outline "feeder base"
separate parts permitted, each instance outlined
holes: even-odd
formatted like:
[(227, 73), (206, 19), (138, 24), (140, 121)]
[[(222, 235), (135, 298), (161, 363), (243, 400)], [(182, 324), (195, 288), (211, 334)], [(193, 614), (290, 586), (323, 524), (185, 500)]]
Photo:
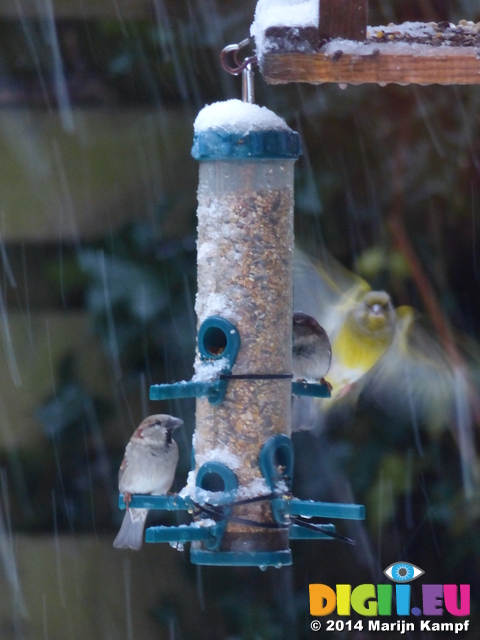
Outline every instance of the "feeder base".
[(285, 550), (269, 552), (230, 552), (226, 551), (220, 552), (213, 552), (191, 548), (190, 558), (192, 563), (198, 565), (243, 566), (256, 566), (261, 568), (271, 566), (278, 568), (292, 564), (291, 550)]

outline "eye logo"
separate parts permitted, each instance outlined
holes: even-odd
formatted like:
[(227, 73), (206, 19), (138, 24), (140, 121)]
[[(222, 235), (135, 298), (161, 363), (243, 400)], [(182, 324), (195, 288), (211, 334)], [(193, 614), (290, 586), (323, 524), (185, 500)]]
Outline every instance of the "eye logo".
[(424, 571), (418, 567), (408, 562), (395, 562), (384, 570), (384, 574), (392, 581), (398, 583), (407, 583), (412, 581), (424, 574)]

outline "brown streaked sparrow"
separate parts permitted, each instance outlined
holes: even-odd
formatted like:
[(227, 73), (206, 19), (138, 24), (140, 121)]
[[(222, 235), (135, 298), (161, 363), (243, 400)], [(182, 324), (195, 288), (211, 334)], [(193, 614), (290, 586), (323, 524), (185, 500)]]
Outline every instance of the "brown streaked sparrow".
[(132, 494), (149, 494), (158, 495), (167, 493), (172, 485), (178, 460), (178, 448), (176, 443), (172, 438), (173, 430), (183, 424), (183, 420), (164, 414), (157, 414), (145, 418), (132, 435), (125, 451), (125, 455), (119, 470), (119, 491), (123, 493), (126, 506), (126, 512), (119, 532), (113, 544), (114, 548), (128, 548), (136, 550), (141, 548), (143, 540), (143, 533), (148, 509), (129, 509)]
[(332, 356), (331, 344), (327, 333), (313, 317), (301, 312), (294, 312), (293, 317), (292, 370), (294, 378), (310, 381), (321, 382), (328, 385), (331, 388), (329, 384), (324, 378), (330, 367)]

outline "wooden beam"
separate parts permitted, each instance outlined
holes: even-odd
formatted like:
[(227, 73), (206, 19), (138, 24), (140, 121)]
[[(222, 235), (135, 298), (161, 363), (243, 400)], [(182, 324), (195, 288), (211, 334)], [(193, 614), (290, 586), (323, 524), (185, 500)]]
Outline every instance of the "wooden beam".
[(366, 36), (368, 13), (368, 0), (319, 0), (320, 4), (320, 19), (319, 32), (320, 40), (336, 38), (342, 38), (359, 41), (365, 40)]
[(292, 82), (304, 82), (317, 84), (330, 82), (352, 84), (372, 83), (385, 84), (391, 83), (404, 84), (427, 84), (461, 85), (480, 84), (480, 61), (476, 47), (444, 47), (431, 50), (426, 44), (426, 55), (416, 54), (395, 53), (395, 46), (392, 45), (390, 54), (377, 49), (370, 55), (360, 55), (337, 52), (329, 55), (322, 53), (267, 53), (262, 62), (262, 73), (266, 81), (271, 84), (282, 84)]

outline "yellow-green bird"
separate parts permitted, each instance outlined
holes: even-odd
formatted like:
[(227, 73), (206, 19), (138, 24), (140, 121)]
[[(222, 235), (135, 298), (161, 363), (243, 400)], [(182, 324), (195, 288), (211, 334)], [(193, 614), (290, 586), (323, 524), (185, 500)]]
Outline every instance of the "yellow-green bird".
[[(404, 306), (395, 309), (389, 294), (384, 291), (373, 291), (363, 279), (351, 273), (326, 254), (315, 263), (297, 249), (294, 261), (294, 309), (311, 315), (325, 328), (332, 346), (332, 363), (326, 378), (332, 386), (331, 399), (318, 401), (316, 411), (327, 409), (344, 396), (355, 402), (360, 392), (366, 392), (390, 412), (410, 412), (414, 418), (438, 417), (452, 401), (454, 393), (452, 368), (445, 353), (433, 337), (422, 328), (418, 316), (412, 307)], [(294, 430), (311, 428), (308, 424), (294, 425)], [(304, 411), (297, 420), (308, 421)]]
[(350, 304), (351, 308), (345, 311), (343, 319), (341, 319), (341, 309), (336, 309), (339, 313), (338, 326), (333, 330), (332, 343), (333, 360), (329, 375), (329, 381), (332, 385), (332, 397), (346, 393), (356, 381), (375, 365), (391, 344), (393, 340), (396, 326), (396, 315), (389, 295), (383, 291), (368, 291), (359, 301), (351, 300)]

